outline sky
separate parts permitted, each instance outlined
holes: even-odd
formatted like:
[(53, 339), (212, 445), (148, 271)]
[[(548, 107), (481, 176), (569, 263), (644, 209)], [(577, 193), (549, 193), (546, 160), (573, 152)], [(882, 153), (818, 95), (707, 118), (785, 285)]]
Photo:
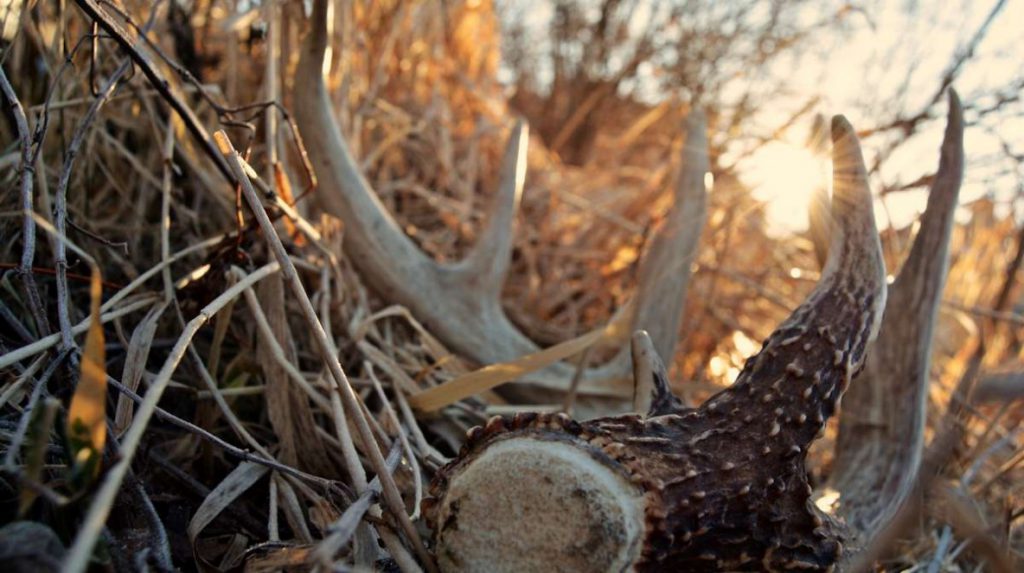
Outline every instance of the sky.
[[(914, 114), (935, 94), (944, 71), (955, 55), (966, 47), (997, 4), (1002, 7), (955, 84), (965, 104), (987, 104), (982, 95), (1024, 76), (1024, 33), (1019, 23), (1024, 22), (1024, 1), (1018, 0), (868, 0), (861, 2), (811, 2), (800, 17), (810, 24), (849, 5), (842, 32), (831, 31), (813, 36), (799, 53), (775, 61), (766, 69), (751, 70), (749, 81), (783, 82), (792, 98), (775, 98), (756, 112), (748, 133), (771, 133), (814, 94), (822, 98), (814, 112), (828, 116), (842, 112), (859, 129), (869, 128), (893, 117), (900, 110)], [(815, 186), (830, 179), (829, 165), (808, 154), (805, 144), (814, 114), (809, 114), (774, 141), (737, 165), (741, 178), (765, 204), (771, 229), (781, 235), (805, 229), (807, 203)], [(990, 117), (966, 130), (965, 143), (968, 165), (961, 197), (961, 204), (986, 196), (997, 198), (1004, 213), (1019, 190), (1024, 173), (1002, 153), (1003, 144), (1024, 155), (1024, 103), (1011, 104), (1019, 117)], [(923, 125), (917, 134), (883, 163), (873, 183), (876, 192), (884, 185), (911, 181), (936, 170), (946, 110), (944, 100), (935, 108), (938, 118)], [(880, 227), (912, 224), (926, 204), (927, 189), (892, 193), (877, 202), (876, 216)], [(550, 1), (499, 0), (498, 6), (542, 31), (553, 14)], [(886, 137), (875, 137), (862, 142), (869, 166), (887, 142)], [(741, 77), (731, 85), (738, 93), (749, 79)], [(633, 13), (636, 20), (648, 17), (650, 10), (642, 8)], [(967, 113), (968, 124), (978, 119)], [(728, 152), (722, 162), (731, 163)], [(546, 41), (541, 32), (537, 43)]]
[[(906, 110), (920, 110), (935, 93), (939, 79), (956, 52), (968, 44), (997, 2), (922, 1), (918, 2), (875, 2), (869, 15), (854, 21), (850, 35), (842, 38), (823, 38), (819, 58), (803, 59), (798, 67), (780, 63), (775, 73), (784, 74), (794, 93), (822, 95), (819, 113), (846, 115), (856, 127), (867, 128), (877, 123), (872, 115), (884, 116), (893, 104), (890, 98), (906, 82), (905, 96), (894, 103)], [(778, 143), (767, 146), (740, 166), (743, 180), (752, 186), (755, 196), (767, 202), (768, 217), (777, 230), (792, 231), (805, 228), (807, 197), (813, 184), (803, 175), (794, 187), (785, 179), (807, 155), (802, 147), (810, 128), (810, 118), (795, 125)], [(968, 164), (961, 196), (961, 205), (988, 195), (1001, 202), (1004, 213), (1021, 186), (1020, 168), (1002, 156), (1003, 140), (1018, 153), (1024, 152), (1024, 119), (1004, 117), (985, 120), (965, 132), (965, 148)], [(981, 94), (1024, 76), (1024, 34), (1019, 24), (1024, 22), (1024, 2), (1010, 1), (1005, 4), (955, 85), (965, 104), (986, 103)], [(874, 183), (876, 192), (881, 183), (909, 182), (937, 168), (946, 108), (945, 100), (936, 107), (940, 120), (929, 122), (916, 136), (884, 162)], [(884, 202), (877, 201), (876, 218), (880, 227), (902, 227), (912, 223), (926, 206), (927, 189), (888, 194)], [(869, 165), (886, 140), (872, 137), (864, 142), (864, 151)], [(761, 121), (777, 125), (791, 109), (763, 110)], [(968, 112), (966, 118), (969, 123), (978, 119)]]

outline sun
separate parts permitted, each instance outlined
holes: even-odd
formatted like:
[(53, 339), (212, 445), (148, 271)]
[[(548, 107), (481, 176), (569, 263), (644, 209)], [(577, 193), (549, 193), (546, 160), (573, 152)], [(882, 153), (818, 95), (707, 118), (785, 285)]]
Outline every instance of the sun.
[(820, 190), (828, 187), (831, 176), (831, 164), (826, 158), (815, 154), (809, 149), (782, 141), (774, 141), (767, 144), (750, 158), (741, 178), (751, 188), (754, 197), (766, 203), (766, 215), (771, 232), (782, 234), (800, 232), (808, 227), (808, 212), (811, 201)]

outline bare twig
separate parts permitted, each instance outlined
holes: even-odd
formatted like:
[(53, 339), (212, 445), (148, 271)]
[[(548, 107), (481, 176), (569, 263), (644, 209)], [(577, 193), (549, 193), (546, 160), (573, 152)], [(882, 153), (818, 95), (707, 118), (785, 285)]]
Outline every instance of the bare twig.
[[(64, 163), (58, 183), (55, 207), (55, 226), (59, 234), (63, 236), (67, 234), (67, 192), (74, 163), (96, 116), (107, 100), (112, 94), (123, 76), (131, 67), (131, 61), (124, 61), (108, 80), (79, 123), (65, 153)], [(67, 282), (67, 256), (64, 242), (59, 240), (54, 243), (55, 263), (57, 271), (57, 289), (58, 319), (62, 340), (62, 346), (69, 347), (74, 346), (69, 311), (69, 296)]]
[[(113, 94), (122, 78), (131, 68), (131, 60), (126, 60), (114, 71), (100, 90), (77, 126), (65, 153), (63, 167), (61, 171), (56, 194), (55, 213), (55, 226), (60, 236), (67, 236), (67, 191), (74, 164), (93, 122), (101, 109)], [(69, 296), (67, 282), (67, 259), (64, 241), (56, 240), (54, 246), (54, 256), (57, 273), (57, 289), (58, 319), (63, 347), (74, 346), (69, 311)], [(153, 24), (160, 7), (159, 1), (151, 11), (149, 19), (143, 29), (148, 30)]]
[(35, 224), (31, 214), (34, 208), (32, 188), (34, 171), (32, 141), (24, 110), (1, 65), (0, 67), (0, 89), (13, 115), (21, 147), (20, 166), (20, 196), (23, 213), (23, 248), (18, 273), (23, 283), (37, 331), (44, 336), (49, 334), (49, 327), (32, 271), (35, 248)]
[(218, 170), (230, 184), (235, 184), (237, 181), (224, 159), (218, 154), (211, 138), (203, 125), (189, 106), (171, 90), (170, 83), (156, 67), (150, 59), (140, 48), (136, 39), (131, 38), (129, 32), (104, 9), (97, 0), (76, 0), (77, 5), (121, 46), (148, 79), (152, 85), (179, 115), (188, 129), (214, 163)]
[[(991, 8), (986, 18), (976, 30), (967, 44), (958, 50), (942, 75), (938, 88), (921, 110), (909, 117), (900, 117), (884, 125), (858, 133), (863, 138), (883, 131), (900, 130), (903, 136), (891, 142), (877, 154), (870, 169), (870, 173), (876, 173), (887, 158), (916, 132), (922, 124), (932, 118), (932, 109), (941, 101), (943, 96), (962, 72), (965, 65), (974, 55), (977, 48), (987, 35), (992, 24), (1007, 4), (1007, 0), (998, 0)], [(897, 191), (903, 188), (914, 188), (917, 183), (924, 184), (923, 182), (915, 182), (915, 184), (899, 186), (884, 191), (888, 192)]]
[[(267, 457), (244, 450), (225, 441), (212, 433), (158, 407), (153, 411), (156, 417), (181, 428), (222, 449), (229, 455), (241, 461), (246, 461), (258, 464), (322, 487), (328, 488), (338, 486), (338, 482), (307, 473)], [(117, 380), (108, 376), (107, 382), (128, 398), (137, 404), (143, 404), (144, 398)]]

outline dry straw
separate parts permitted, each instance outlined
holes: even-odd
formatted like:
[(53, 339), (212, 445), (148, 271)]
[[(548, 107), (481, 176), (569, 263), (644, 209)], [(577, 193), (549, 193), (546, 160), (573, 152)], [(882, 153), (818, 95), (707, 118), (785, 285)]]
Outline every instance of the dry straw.
[[(504, 395), (502, 385), (553, 360), (603, 362), (630, 333), (623, 327), (647, 240), (668, 214), (682, 145), (679, 127), (688, 110), (674, 101), (648, 108), (627, 100), (608, 105), (590, 164), (569, 167), (533, 136), (501, 308), (513, 323), (546, 351), (498, 365), (478, 365), (453, 352), (407, 308), (368, 288), (344, 252), (346, 226), (323, 214), (290, 120), (299, 37), (306, 26), (301, 2), (269, 2), (243, 15), (220, 9), (182, 14), (178, 2), (75, 2), (61, 15), (53, 3), (38, 3), (1, 55), (0, 90), (15, 122), (0, 122), (1, 148), (0, 240), (0, 414), (9, 500), (28, 490), (39, 493), (24, 515), (39, 522), (56, 515), (77, 528), (62, 563), (69, 572), (88, 569), (100, 539), (126, 537), (110, 518), (134, 495), (150, 496), (149, 553), (207, 565), (359, 569), (391, 557), (405, 572), (434, 567), (416, 520), (424, 487), (439, 467), (459, 451), (468, 428), (485, 423), (489, 414), (578, 406), (563, 393)], [(411, 3), (359, 1), (335, 3), (327, 86), (352, 152), (385, 207), (424, 253), (443, 262), (459, 261), (483, 233), (512, 116), (497, 71), (500, 30), (491, 2)], [(1020, 496), (1024, 467), (1020, 431), (1020, 280), (1024, 231), (994, 200), (983, 198), (966, 205), (952, 236), (950, 269), (934, 343), (927, 437), (939, 436), (960, 380), (981, 379), (974, 402), (960, 402), (958, 444), (936, 495), (952, 501), (950, 513), (915, 512), (910, 527), (887, 539), (883, 569), (982, 570), (1022, 547)], [(810, 238), (766, 235), (763, 209), (731, 173), (716, 173), (689, 291), (675, 355), (665, 359), (676, 391), (695, 404), (729, 384), (753, 346), (809, 292), (820, 270)], [(77, 370), (61, 366), (96, 317), (106, 338), (107, 438), (112, 453), (78, 507), (66, 504), (64, 443), (53, 434), (39, 476), (37, 451), (22, 447), (34, 406), (44, 415), (58, 398), (60, 422), (78, 381)], [(887, 268), (898, 271), (913, 237), (911, 229), (882, 229)], [(97, 317), (90, 311), (88, 257), (109, 281)], [(160, 519), (172, 505), (189, 513), (188, 529), (163, 531)], [(47, 241), (46, 227), (58, 225), (82, 250), (61, 255), (65, 240)], [(823, 448), (809, 459), (812, 476), (828, 475), (831, 461)], [(258, 283), (283, 280), (279, 302), (270, 303)], [(218, 148), (211, 133), (225, 128), (238, 151)], [(315, 446), (318, 455), (287, 454), (286, 443)], [(102, 31), (94, 54), (89, 36), (95, 20)], [(304, 407), (288, 410), (279, 395)]]

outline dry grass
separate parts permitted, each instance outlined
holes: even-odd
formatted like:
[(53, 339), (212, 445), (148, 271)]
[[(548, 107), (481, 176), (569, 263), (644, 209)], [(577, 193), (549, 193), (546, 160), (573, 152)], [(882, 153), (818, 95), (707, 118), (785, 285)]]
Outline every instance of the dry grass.
[[(248, 208), (238, 223), (235, 193), (142, 73), (130, 71), (92, 118), (91, 82), (101, 87), (127, 58), (110, 39), (102, 38), (91, 70), (87, 20), (71, 3), (63, 19), (41, 2), (4, 53), (4, 66), (33, 129), (46, 125), (34, 166), (34, 208), (45, 220), (66, 212), (66, 237), (95, 257), (103, 274), (110, 442), (99, 482), (108, 477), (134, 427), (141, 441), (130, 450), (131, 471), (119, 496), (94, 558), (117, 566), (142, 548), (159, 567), (162, 549), (182, 568), (300, 569), (337, 559), (341, 571), (373, 564), (416, 571), (414, 545), (384, 500), (374, 466), (352, 410), (344, 409), (314, 335)], [(276, 93), (287, 110), (301, 21), (295, 2), (273, 24), (282, 42), (278, 87), (267, 86), (268, 42), (220, 3), (198, 2), (188, 26), (162, 2), (146, 51), (209, 132), (223, 127), (257, 173), (300, 197), (294, 221), (271, 208), (278, 235), (356, 393), (367, 428), (386, 460), (413, 523), (431, 472), (458, 450), (465, 431), (508, 405), (489, 392), (427, 416), (412, 412), (407, 397), (475, 368), (448, 351), (406, 312), (369, 292), (340, 251), (345, 228), (317, 211), (291, 134), (273, 106), (220, 114), (197, 94), (201, 89), (222, 106), (248, 105)], [(511, 116), (497, 78), (499, 28), (488, 3), (455, 3), (445, 10), (385, 2), (354, 2), (338, 30), (330, 76), (340, 116), (380, 198), (421, 247), (437, 259), (457, 259), (478, 234)], [(679, 110), (643, 130), (631, 130), (641, 113), (616, 118), (622, 130), (601, 134), (597, 162), (571, 169), (534, 143), (504, 305), (516, 324), (544, 345), (599, 327), (627, 300), (646, 231), (665, 211), (676, 166)], [(78, 377), (78, 353), (89, 318), (88, 265), (70, 253), (65, 294), (56, 275), (61, 239), (38, 230), (32, 272), (48, 324), (37, 324), (19, 267), (24, 253), (18, 162), (22, 147), (10, 124), (2, 122), (0, 221), (1, 309), (0, 438), (4, 449), (2, 521), (28, 520), (48, 525), (64, 547), (71, 547), (97, 494), (96, 481), (71, 477), (61, 429)], [(677, 392), (699, 401), (722, 386), (750, 351), (812, 288), (818, 269), (809, 240), (767, 236), (761, 207), (726, 173), (715, 186), (673, 372)], [(970, 571), (985, 569), (985, 543), (1023, 552), (1021, 402), (982, 405), (971, 412), (944, 483), (959, 492), (972, 520), (926, 510), (905, 530), (885, 570)], [(1016, 224), (983, 199), (970, 206), (973, 216), (957, 228), (943, 312), (936, 337), (930, 410), (935, 432), (980, 339), (986, 342), (981, 374), (1020, 368), (1024, 319), (1009, 306), (992, 315), (1018, 242)], [(166, 387), (152, 420), (141, 419), (131, 402), (159, 387)], [(897, 267), (909, 244), (906, 231), (884, 235), (890, 268)], [(154, 53), (157, 46), (199, 80), (191, 85)], [(124, 2), (139, 26), (149, 18), (148, 2)], [(811, 469), (819, 477), (829, 470), (824, 446)], [(58, 421), (28, 423), (33, 410), (54, 412)], [(77, 137), (82, 147), (70, 170), (65, 152)], [(28, 490), (39, 494), (19, 515), (18, 501)], [(1021, 300), (1021, 286), (1010, 283), (1009, 300)], [(160, 516), (167, 539), (148, 517)]]

